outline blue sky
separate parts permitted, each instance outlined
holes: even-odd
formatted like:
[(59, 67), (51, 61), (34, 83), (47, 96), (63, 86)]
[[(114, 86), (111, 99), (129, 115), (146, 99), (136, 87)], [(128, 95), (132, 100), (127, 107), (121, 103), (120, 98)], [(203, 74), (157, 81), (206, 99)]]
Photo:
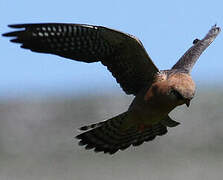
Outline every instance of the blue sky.
[[(114, 0), (110, 1), (100, 0), (84, 0), (80, 1), (68, 0), (61, 1), (49, 0), (40, 0), (36, 1), (24, 0), (15, 1), (1, 0), (0, 4), (1, 10), (0, 14), (1, 18), (0, 29), (1, 34), (10, 30), (6, 25), (16, 23), (37, 23), (44, 22), (79, 23), (101, 25), (120, 30), (137, 36), (143, 43), (147, 51), (159, 69), (169, 69), (178, 59), (192, 44), (193, 39), (197, 38), (201, 38), (205, 35), (212, 25), (216, 23), (223, 28), (223, 12), (222, 14), (223, 1), (218, 0), (206, 1), (201, 0), (169, 1), (148, 1)], [(88, 64), (73, 61), (52, 55), (36, 53), (26, 50), (21, 49), (17, 44), (10, 43), (8, 38), (0, 37), (1, 56), (0, 85), (0, 97), (40, 94), (60, 94), (72, 93), (89, 92), (93, 89), (100, 93), (104, 89), (120, 89), (114, 79), (106, 69), (100, 63)], [(192, 73), (195, 82), (199, 84), (212, 84), (223, 81), (218, 77), (223, 77), (223, 71), (222, 48), (223, 42), (221, 33), (214, 42), (201, 57), (195, 66)]]

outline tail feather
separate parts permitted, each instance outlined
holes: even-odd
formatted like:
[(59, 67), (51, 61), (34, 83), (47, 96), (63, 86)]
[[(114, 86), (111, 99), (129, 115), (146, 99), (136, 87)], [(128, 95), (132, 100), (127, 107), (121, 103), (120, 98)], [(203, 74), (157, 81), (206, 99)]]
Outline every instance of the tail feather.
[(159, 123), (148, 128), (143, 131), (140, 131), (137, 126), (133, 126), (127, 129), (123, 129), (123, 124), (127, 122), (128, 117), (128, 113), (126, 112), (122, 114), (106, 121), (95, 124), (94, 124), (80, 128), (81, 130), (85, 130), (87, 131), (81, 134), (75, 138), (80, 139), (79, 145), (84, 146), (85, 146), (85, 149), (94, 149), (95, 152), (102, 152), (106, 153), (113, 154), (119, 150), (124, 150), (130, 146), (132, 145), (134, 146), (138, 146), (144, 143), (145, 142), (153, 140), (156, 136), (160, 136), (166, 134), (167, 132), (167, 128), (164, 124)]

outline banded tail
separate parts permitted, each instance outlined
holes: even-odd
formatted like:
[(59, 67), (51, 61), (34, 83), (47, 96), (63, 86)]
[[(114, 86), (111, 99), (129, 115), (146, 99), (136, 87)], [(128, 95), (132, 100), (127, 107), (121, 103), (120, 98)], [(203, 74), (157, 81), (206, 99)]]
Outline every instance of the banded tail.
[[(79, 145), (85, 146), (85, 149), (94, 149), (95, 152), (102, 152), (112, 154), (116, 153), (119, 150), (124, 150), (132, 145), (135, 146), (141, 145), (144, 142), (153, 140), (156, 136), (160, 136), (166, 134), (168, 125), (164, 125), (164, 123), (159, 123), (146, 128), (144, 130), (140, 130), (138, 126), (130, 126), (128, 121), (129, 117), (128, 111), (108, 120), (87, 126), (80, 127), (80, 130), (87, 131), (75, 137), (80, 140)], [(175, 126), (179, 124), (178, 122)]]

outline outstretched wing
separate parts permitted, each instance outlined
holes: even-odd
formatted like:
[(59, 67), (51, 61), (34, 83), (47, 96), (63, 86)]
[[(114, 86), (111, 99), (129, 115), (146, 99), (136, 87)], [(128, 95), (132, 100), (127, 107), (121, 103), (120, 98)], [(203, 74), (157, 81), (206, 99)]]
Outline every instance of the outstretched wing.
[(201, 40), (195, 39), (193, 43), (195, 44), (188, 50), (186, 52), (172, 68), (173, 69), (179, 69), (187, 72), (188, 73), (190, 72), (193, 66), (196, 62), (197, 60), (204, 51), (214, 40), (219, 33), (220, 33), (221, 29), (215, 25), (209, 30), (209, 31), (205, 37)]
[(153, 77), (158, 70), (146, 52), (141, 42), (136, 38), (128, 34), (107, 28), (99, 26), (76, 24), (68, 24), (49, 23), (45, 24), (26, 24), (10, 25), (9, 27), (21, 29), (20, 30), (4, 34), (2, 36), (16, 37), (10, 41), (17, 43), (22, 43), (21, 47), (37, 52), (54, 54), (71, 59), (88, 63), (101, 61), (103, 65), (107, 66), (108, 69), (116, 79), (126, 93), (136, 95), (142, 88), (151, 86)]

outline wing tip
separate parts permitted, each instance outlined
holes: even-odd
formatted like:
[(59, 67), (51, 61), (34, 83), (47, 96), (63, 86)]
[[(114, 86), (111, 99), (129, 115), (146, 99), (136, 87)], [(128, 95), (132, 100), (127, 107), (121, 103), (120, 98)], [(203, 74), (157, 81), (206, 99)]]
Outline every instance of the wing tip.
[(5, 37), (10, 37), (10, 33), (3, 33), (2, 36)]
[(17, 43), (21, 43), (21, 41), (17, 38), (13, 39), (11, 39), (10, 42)]
[(214, 38), (221, 32), (221, 28), (218, 26), (216, 25), (218, 24), (214, 24), (208, 32), (206, 36), (205, 35), (204, 39), (210, 37), (214, 37)]
[(8, 25), (8, 27), (13, 28), (24, 28), (29, 24), (12, 24)]
[(221, 29), (219, 26), (218, 27), (216, 22), (211, 28), (212, 29), (216, 29), (214, 28)]

